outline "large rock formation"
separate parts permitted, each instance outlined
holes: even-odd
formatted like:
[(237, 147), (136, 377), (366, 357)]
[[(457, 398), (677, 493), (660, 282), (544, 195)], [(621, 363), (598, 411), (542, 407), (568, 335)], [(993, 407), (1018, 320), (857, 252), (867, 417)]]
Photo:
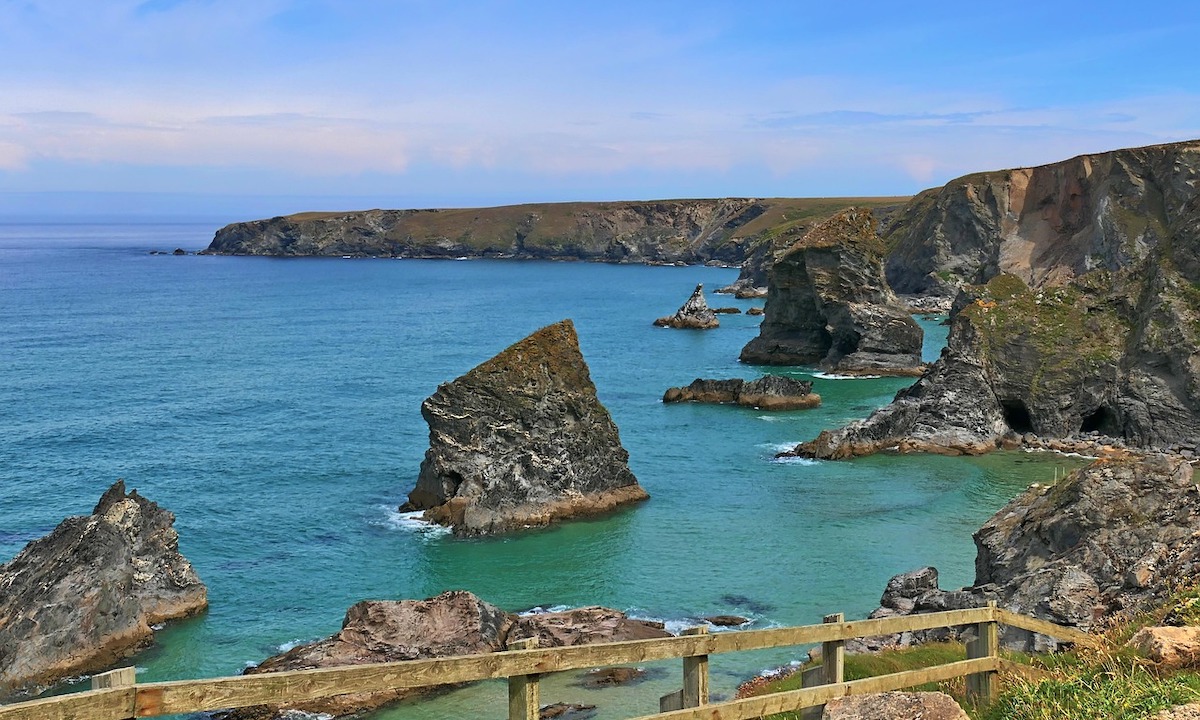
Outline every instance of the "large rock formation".
[(915, 199), (904, 215), (911, 219), (892, 256), (890, 279), (905, 290), (936, 289), (927, 274), (907, 275), (899, 268), (934, 265), (949, 276), (989, 280), (986, 284), (968, 288), (956, 299), (947, 350), (916, 385), (898, 394), (894, 403), (868, 418), (797, 448), (799, 453), (832, 459), (890, 448), (980, 453), (995, 447), (1008, 432), (1058, 438), (1095, 431), (1140, 447), (1165, 447), (1200, 437), (1200, 158), (1200, 141), (1087, 156), (1039, 168), (971, 176), (949, 184), (933, 203), (928, 195)]
[[(328, 638), (293, 648), (246, 670), (246, 674), (253, 674), (498, 652), (507, 649), (510, 643), (527, 638), (539, 638), (539, 648), (664, 637), (671, 635), (658, 624), (630, 619), (618, 611), (597, 607), (527, 616), (509, 614), (466, 591), (450, 591), (422, 601), (363, 601), (348, 609), (341, 630)], [(257, 706), (225, 712), (221, 720), (270, 720), (294, 717), (297, 711), (339, 717), (364, 713), (398, 701), (436, 692), (439, 688), (429, 687), (343, 695), (284, 706)]]
[(0, 567), (0, 697), (25, 689), (36, 690), (69, 676), (100, 671), (151, 643), (154, 624), (198, 613), (207, 607), (207, 591), (186, 559), (179, 552), (173, 514), (134, 492), (126, 494), (123, 481), (117, 481), (102, 497), (90, 516), (68, 517), (48, 535), (28, 544), (14, 559)]
[(674, 315), (657, 319), (652, 323), (656, 326), (683, 329), (711, 329), (720, 326), (716, 315), (706, 302), (703, 291), (703, 284), (698, 284), (684, 305), (679, 308)]
[(1065, 284), (1069, 279), (1097, 270), (1115, 271), (1136, 264), (1166, 239), (1195, 247), (1200, 230), (1197, 197), (1200, 174), (1200, 140), (1086, 155), (1038, 167), (979, 173), (956, 179), (943, 187), (923, 192), (896, 214), (884, 232), (890, 250), (886, 269), (888, 281), (897, 292), (953, 294), (960, 284), (983, 284), (1003, 273), (1013, 274), (1032, 287)]
[(827, 369), (854, 373), (919, 374), (923, 333), (884, 281), (882, 263), (885, 248), (876, 231), (875, 219), (869, 210), (853, 208), (838, 213), (803, 236), (772, 266), (765, 317), (758, 335), (741, 352), (741, 361), (759, 364), (788, 365), (819, 364)]
[(785, 410), (806, 409), (820, 406), (821, 396), (811, 392), (812, 383), (774, 375), (768, 375), (755, 380), (731, 379), (725, 380), (697, 379), (687, 386), (670, 388), (665, 392), (662, 402), (667, 403), (682, 402), (727, 403), (767, 410)]
[(561, 519), (602, 513), (648, 497), (627, 466), (628, 453), (621, 445), (616, 425), (598, 399), (570, 319), (535, 332), (454, 381), (442, 385), (422, 404), (421, 413), (430, 426), (430, 442), (416, 485), (402, 509), (425, 510), (427, 520), (450, 526), (461, 536), (493, 533), (546, 524)]
[[(1087, 631), (1109, 616), (1146, 610), (1162, 602), (1173, 587), (1190, 584), (1200, 569), (1200, 498), (1192, 467), (1179, 456), (1154, 455), (1141, 459), (1097, 461), (1050, 486), (1034, 485), (995, 514), (974, 536), (977, 549), (975, 584), (958, 591), (939, 590), (936, 570), (929, 568), (895, 577), (889, 583), (874, 617), (983, 606), (990, 599), (1007, 609)], [(1009, 647), (1043, 650), (1057, 647), (1053, 640), (1008, 627), (1001, 637)], [(872, 639), (867, 648), (945, 637), (925, 634)]]
[(855, 203), (895, 205), (897, 198), (869, 199), (729, 199), (537, 204), (484, 208), (429, 210), (373, 210), (353, 212), (307, 213), (229, 225), (219, 231), (203, 254), (293, 256), (452, 258), (460, 256), (535, 259), (575, 259), (639, 263), (740, 263), (759, 246), (794, 227)]

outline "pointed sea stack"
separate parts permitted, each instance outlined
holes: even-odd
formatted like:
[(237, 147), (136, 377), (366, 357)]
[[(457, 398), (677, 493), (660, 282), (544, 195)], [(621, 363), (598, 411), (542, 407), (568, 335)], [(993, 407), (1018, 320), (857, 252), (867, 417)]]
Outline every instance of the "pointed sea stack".
[(902, 375), (920, 375), (923, 331), (905, 310), (884, 279), (883, 260), (885, 250), (870, 209), (850, 208), (813, 228), (777, 261), (771, 270), (765, 318), (758, 337), (750, 341), (741, 352), (742, 362), (770, 365), (817, 365), (837, 372)]
[(628, 454), (621, 444), (616, 425), (598, 399), (571, 320), (566, 320), (539, 330), (454, 381), (443, 384), (421, 406), (422, 415), (430, 425), (430, 442), (417, 482), (402, 510), (424, 510), (427, 520), (450, 526), (460, 535), (481, 535), (549, 524), (558, 520), (599, 514), (648, 497), (628, 467)]
[(653, 325), (664, 327), (691, 329), (711, 329), (720, 326), (715, 313), (708, 306), (703, 293), (703, 284), (698, 284), (692, 294), (682, 307), (672, 316), (655, 319)]
[(47, 536), (30, 542), (14, 559), (0, 567), (0, 698), (22, 690), (35, 691), (70, 676), (99, 671), (151, 643), (154, 624), (195, 614), (207, 608), (207, 592), (188, 561), (179, 553), (173, 514), (134, 492), (126, 494), (123, 481), (117, 481), (102, 497), (90, 516), (68, 517)]

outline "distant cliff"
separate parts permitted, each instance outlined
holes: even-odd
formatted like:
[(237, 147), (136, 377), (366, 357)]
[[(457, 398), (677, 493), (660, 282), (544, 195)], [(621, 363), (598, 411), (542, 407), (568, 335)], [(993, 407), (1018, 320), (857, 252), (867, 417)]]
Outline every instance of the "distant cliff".
[(875, 200), (858, 198), (776, 199), (727, 198), (718, 199), (532, 204), (488, 208), (421, 210), (375, 210), (333, 213), (308, 213), (233, 224), (220, 229), (204, 254), (227, 255), (396, 257), (425, 258), (478, 257), (533, 259), (571, 259), (634, 263), (705, 263), (740, 264), (755, 247), (796, 227), (854, 204), (871, 206), (896, 199)]

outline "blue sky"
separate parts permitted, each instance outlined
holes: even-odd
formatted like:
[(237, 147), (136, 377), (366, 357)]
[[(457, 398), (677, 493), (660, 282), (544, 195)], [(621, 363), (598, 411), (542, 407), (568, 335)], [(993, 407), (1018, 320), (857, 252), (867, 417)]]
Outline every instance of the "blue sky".
[(47, 203), (46, 198), (147, 198), (198, 208), (206, 202), (281, 212), (309, 207), (460, 206), (529, 201), (717, 196), (811, 196), (909, 194), (968, 172), (1049, 162), (1086, 152), (1200, 137), (1200, 83), (1193, 58), (1200, 13), (1192, 3), (734, 2), (517, 2), (256, 0), (0, 1), (0, 212)]

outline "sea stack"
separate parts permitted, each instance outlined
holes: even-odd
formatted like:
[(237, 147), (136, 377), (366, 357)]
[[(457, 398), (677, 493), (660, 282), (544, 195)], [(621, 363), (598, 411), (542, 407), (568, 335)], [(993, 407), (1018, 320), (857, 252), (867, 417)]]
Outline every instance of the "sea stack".
[(126, 493), (123, 481), (117, 481), (102, 497), (90, 516), (68, 517), (47, 536), (30, 542), (12, 561), (0, 567), (0, 698), (22, 690), (36, 691), (67, 677), (102, 670), (152, 642), (154, 624), (195, 614), (207, 608), (207, 591), (188, 561), (179, 553), (173, 514), (134, 492)]
[(422, 405), (421, 411), (430, 428), (430, 442), (417, 482), (402, 510), (424, 510), (427, 520), (452, 527), (458, 535), (482, 535), (544, 525), (563, 519), (599, 514), (648, 497), (628, 467), (628, 454), (621, 444), (618, 429), (597, 396), (571, 320), (565, 320), (535, 332), (454, 381), (443, 384)]
[(884, 245), (876, 230), (876, 222), (870, 210), (851, 207), (813, 228), (777, 261), (770, 272), (766, 312), (759, 334), (742, 349), (741, 361), (769, 365), (818, 365), (838, 372), (904, 375), (920, 375), (923, 333), (888, 286), (883, 274)]
[(698, 284), (692, 294), (682, 307), (673, 316), (659, 318), (654, 321), (655, 326), (688, 329), (711, 329), (720, 326), (715, 313), (708, 306), (703, 293), (703, 284)]

